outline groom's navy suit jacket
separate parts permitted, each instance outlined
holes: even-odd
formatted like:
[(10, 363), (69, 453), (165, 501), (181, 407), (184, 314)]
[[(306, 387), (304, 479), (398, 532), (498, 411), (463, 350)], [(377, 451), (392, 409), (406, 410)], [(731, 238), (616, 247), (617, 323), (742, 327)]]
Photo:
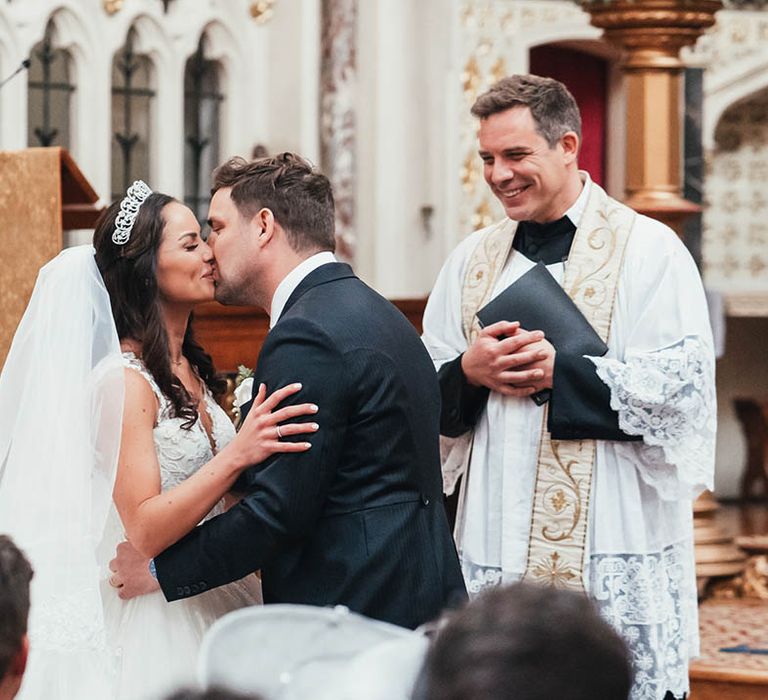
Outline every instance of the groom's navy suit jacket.
[(414, 328), (395, 307), (360, 281), (346, 264), (328, 263), (311, 272), (291, 295), (280, 318), (265, 341), (256, 369), (254, 387), (263, 381), (270, 391), (299, 380), (304, 388), (290, 399), (293, 403), (314, 402), (320, 407), (315, 418), (321, 429), (308, 438), (313, 447), (305, 453), (279, 455), (249, 469), (241, 478), (249, 493), (237, 506), (201, 525), (155, 559), (158, 577), (167, 600), (183, 598), (233, 581), (261, 568), (265, 603), (341, 604), (367, 616), (412, 628), (433, 618), (447, 605), (462, 602), (466, 595), (458, 560), (443, 505), (438, 440), (441, 400), (434, 367)]

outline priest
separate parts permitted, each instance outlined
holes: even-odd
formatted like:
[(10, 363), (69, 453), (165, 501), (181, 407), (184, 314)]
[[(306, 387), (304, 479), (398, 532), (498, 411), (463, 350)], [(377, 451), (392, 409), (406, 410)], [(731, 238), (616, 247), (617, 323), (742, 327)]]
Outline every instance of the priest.
[[(688, 659), (698, 652), (697, 604), (692, 531), (692, 501), (704, 488), (712, 488), (716, 421), (713, 344), (701, 280), (691, 256), (672, 230), (611, 198), (578, 167), (581, 125), (578, 107), (565, 86), (555, 80), (527, 75), (503, 78), (477, 100), (471, 111), (479, 120), (479, 152), (488, 186), (504, 207), (506, 218), (467, 237), (449, 257), (439, 276), (425, 311), (423, 338), (438, 371), (442, 393), (444, 484), (448, 494), (460, 483), (456, 531), (463, 571), (470, 595), (492, 586), (518, 580), (586, 592), (630, 645), (635, 675), (632, 700), (682, 699), (688, 691)], [(561, 313), (559, 298), (543, 288), (534, 310), (542, 320), (538, 328), (522, 326), (512, 315), (482, 327), (476, 313), (538, 263), (543, 263), (608, 348), (602, 355), (556, 346), (548, 340), (549, 319)]]

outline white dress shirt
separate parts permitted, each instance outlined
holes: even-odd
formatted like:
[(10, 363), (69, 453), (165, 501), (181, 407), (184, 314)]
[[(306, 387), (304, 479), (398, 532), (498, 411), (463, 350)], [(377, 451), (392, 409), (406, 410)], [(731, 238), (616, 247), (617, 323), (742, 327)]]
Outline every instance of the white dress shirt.
[(270, 314), (270, 328), (274, 327), (281, 315), (286, 303), (291, 295), (307, 275), (322, 265), (339, 262), (331, 251), (323, 251), (308, 258), (295, 267), (292, 271), (285, 276), (276, 289), (272, 300)]

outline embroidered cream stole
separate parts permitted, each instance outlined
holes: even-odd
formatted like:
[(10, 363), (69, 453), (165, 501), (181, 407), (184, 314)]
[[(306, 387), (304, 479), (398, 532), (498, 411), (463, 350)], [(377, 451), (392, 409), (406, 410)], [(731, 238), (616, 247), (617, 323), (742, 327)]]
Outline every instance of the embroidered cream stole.
[[(547, 427), (548, 404), (543, 414), (526, 569), (523, 579), (546, 585), (582, 590), (591, 488), (596, 449), (595, 440), (551, 440)], [(625, 248), (636, 217), (635, 212), (607, 195), (603, 189), (592, 183), (586, 207), (566, 262), (563, 287), (603, 340), (607, 343), (617, 286)], [(506, 219), (489, 230), (476, 247), (469, 261), (462, 291), (462, 313), (463, 331), (470, 344), (481, 330), (475, 313), (490, 300), (498, 277), (509, 256), (517, 222)], [(457, 522), (460, 527), (464, 516), (463, 504), (472, 439), (466, 441), (462, 472), (466, 473), (462, 484)]]

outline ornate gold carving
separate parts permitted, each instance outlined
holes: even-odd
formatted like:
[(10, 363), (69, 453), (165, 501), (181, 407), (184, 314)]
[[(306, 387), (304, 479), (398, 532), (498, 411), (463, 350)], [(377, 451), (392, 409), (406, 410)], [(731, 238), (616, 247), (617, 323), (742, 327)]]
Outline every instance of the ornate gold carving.
[(124, 5), (124, 0), (103, 0), (102, 4), (104, 9), (109, 15), (113, 15), (122, 9), (123, 3)]
[(500, 56), (496, 61), (491, 68), (490, 73), (494, 83), (507, 76), (508, 72), (507, 69), (506, 62), (503, 56)]
[(493, 209), (487, 197), (479, 203), (472, 216), (471, 225), (472, 230), (480, 229), (490, 225), (494, 220), (495, 217)]
[(473, 102), (478, 91), (481, 80), (479, 67), (476, 58), (473, 56), (469, 58), (461, 75), (462, 87), (468, 102)]
[(711, 583), (707, 591), (707, 597), (722, 599), (745, 598), (755, 598), (768, 601), (768, 535), (751, 535), (736, 538), (736, 544), (750, 556), (742, 572), (738, 575), (731, 578), (718, 580)]
[(270, 20), (274, 13), (274, 5), (276, 0), (255, 0), (257, 1), (251, 2), (249, 10), (251, 17), (259, 24), (264, 24)]
[(475, 151), (469, 151), (462, 165), (461, 172), (461, 176), (462, 188), (467, 195), (472, 196), (475, 192), (477, 183), (479, 179), (479, 174), (477, 162), (477, 155)]
[(630, 52), (625, 65), (632, 67), (677, 67), (681, 65), (678, 55), (680, 49), (695, 43), (704, 30), (715, 25), (715, 13), (723, 7), (719, 0), (692, 0), (682, 3), (677, 0), (615, 0), (610, 3), (585, 3), (585, 9), (590, 13), (592, 25), (604, 29), (606, 39), (622, 46)]

